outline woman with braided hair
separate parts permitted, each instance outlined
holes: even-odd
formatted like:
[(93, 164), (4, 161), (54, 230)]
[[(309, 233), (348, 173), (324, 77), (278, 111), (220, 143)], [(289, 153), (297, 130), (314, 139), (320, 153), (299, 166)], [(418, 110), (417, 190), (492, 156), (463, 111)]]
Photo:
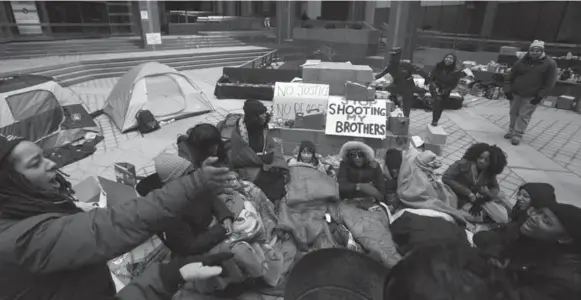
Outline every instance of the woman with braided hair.
[(200, 192), (209, 191), (222, 193), (230, 191), (228, 169), (212, 167), (217, 158), (208, 159), (196, 172), (167, 184), (164, 188), (154, 191), (144, 198), (136, 198), (108, 208), (96, 208), (86, 212), (78, 208), (70, 184), (57, 172), (55, 163), (44, 157), (42, 150), (36, 144), (17, 137), (0, 135), (0, 279), (0, 299), (22, 300), (115, 299), (170, 299), (184, 281), (208, 278), (220, 274), (222, 270), (216, 263), (232, 255), (227, 254), (205, 257), (188, 257), (165, 264), (153, 265), (117, 294), (107, 265), (108, 261), (135, 248), (155, 233), (163, 230), (166, 224), (181, 214), (183, 210)]

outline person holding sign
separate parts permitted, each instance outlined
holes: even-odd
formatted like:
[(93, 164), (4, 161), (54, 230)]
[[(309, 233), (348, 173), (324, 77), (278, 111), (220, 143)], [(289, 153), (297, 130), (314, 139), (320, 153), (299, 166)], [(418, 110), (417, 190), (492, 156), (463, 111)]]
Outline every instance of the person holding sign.
[(340, 156), (342, 160), (339, 167), (337, 178), (339, 185), (339, 191), (341, 199), (356, 201), (358, 206), (367, 209), (376, 204), (384, 201), (385, 188), (385, 184), (381, 167), (375, 159), (373, 149), (364, 143), (356, 141), (351, 141), (344, 144), (340, 151)]
[(376, 81), (389, 73), (392, 76), (393, 80), (390, 92), (402, 96), (402, 109), (405, 117), (409, 117), (414, 97), (414, 93), (415, 83), (412, 76), (415, 74), (419, 75), (424, 78), (426, 82), (429, 82), (429, 77), (428, 73), (418, 66), (415, 65), (408, 61), (401, 61), (401, 48), (393, 48), (390, 52), (390, 60), (387, 66), (380, 73), (375, 76)]

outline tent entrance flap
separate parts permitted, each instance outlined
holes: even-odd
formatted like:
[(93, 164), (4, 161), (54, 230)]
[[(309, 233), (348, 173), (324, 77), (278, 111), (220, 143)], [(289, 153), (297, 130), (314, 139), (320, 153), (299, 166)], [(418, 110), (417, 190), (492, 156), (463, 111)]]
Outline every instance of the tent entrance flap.
[(173, 79), (171, 75), (163, 74), (165, 75), (149, 76), (145, 78), (145, 83), (147, 97), (147, 101), (142, 109), (146, 110), (150, 110), (155, 117), (159, 118), (179, 113), (186, 108), (186, 100), (180, 87), (177, 82)]

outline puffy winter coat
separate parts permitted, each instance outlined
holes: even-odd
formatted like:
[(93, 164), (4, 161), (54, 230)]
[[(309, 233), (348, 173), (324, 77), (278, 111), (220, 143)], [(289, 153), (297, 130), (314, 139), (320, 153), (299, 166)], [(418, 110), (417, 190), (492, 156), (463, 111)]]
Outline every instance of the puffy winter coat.
[(96, 209), (71, 215), (53, 214), (44, 214), (22, 220), (0, 219), (0, 300), (90, 300), (115, 299), (132, 300), (144, 299), (149, 300), (170, 299), (177, 290), (180, 283), (178, 269), (170, 276), (160, 277), (161, 265), (152, 266), (117, 294), (107, 265), (108, 261), (133, 249), (164, 228), (168, 222), (180, 215), (182, 210), (188, 205), (203, 188), (200, 176), (196, 174), (172, 182), (142, 198), (136, 198), (106, 209)]

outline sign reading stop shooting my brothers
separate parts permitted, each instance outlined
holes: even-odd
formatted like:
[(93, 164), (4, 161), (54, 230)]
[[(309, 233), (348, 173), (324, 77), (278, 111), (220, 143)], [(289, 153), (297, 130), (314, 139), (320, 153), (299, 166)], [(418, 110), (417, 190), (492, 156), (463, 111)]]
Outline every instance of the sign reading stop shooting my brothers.
[(338, 99), (329, 99), (327, 109), (327, 117), (325, 133), (331, 135), (335, 135), (359, 137), (382, 139), (386, 139), (387, 127), (387, 109), (385, 100), (361, 101)]
[(273, 100), (273, 116), (275, 119), (294, 120), (297, 113), (309, 114), (318, 112), (323, 113), (327, 106), (327, 101), (329, 98), (329, 85), (325, 84), (294, 83), (284, 82), (276, 82)]

